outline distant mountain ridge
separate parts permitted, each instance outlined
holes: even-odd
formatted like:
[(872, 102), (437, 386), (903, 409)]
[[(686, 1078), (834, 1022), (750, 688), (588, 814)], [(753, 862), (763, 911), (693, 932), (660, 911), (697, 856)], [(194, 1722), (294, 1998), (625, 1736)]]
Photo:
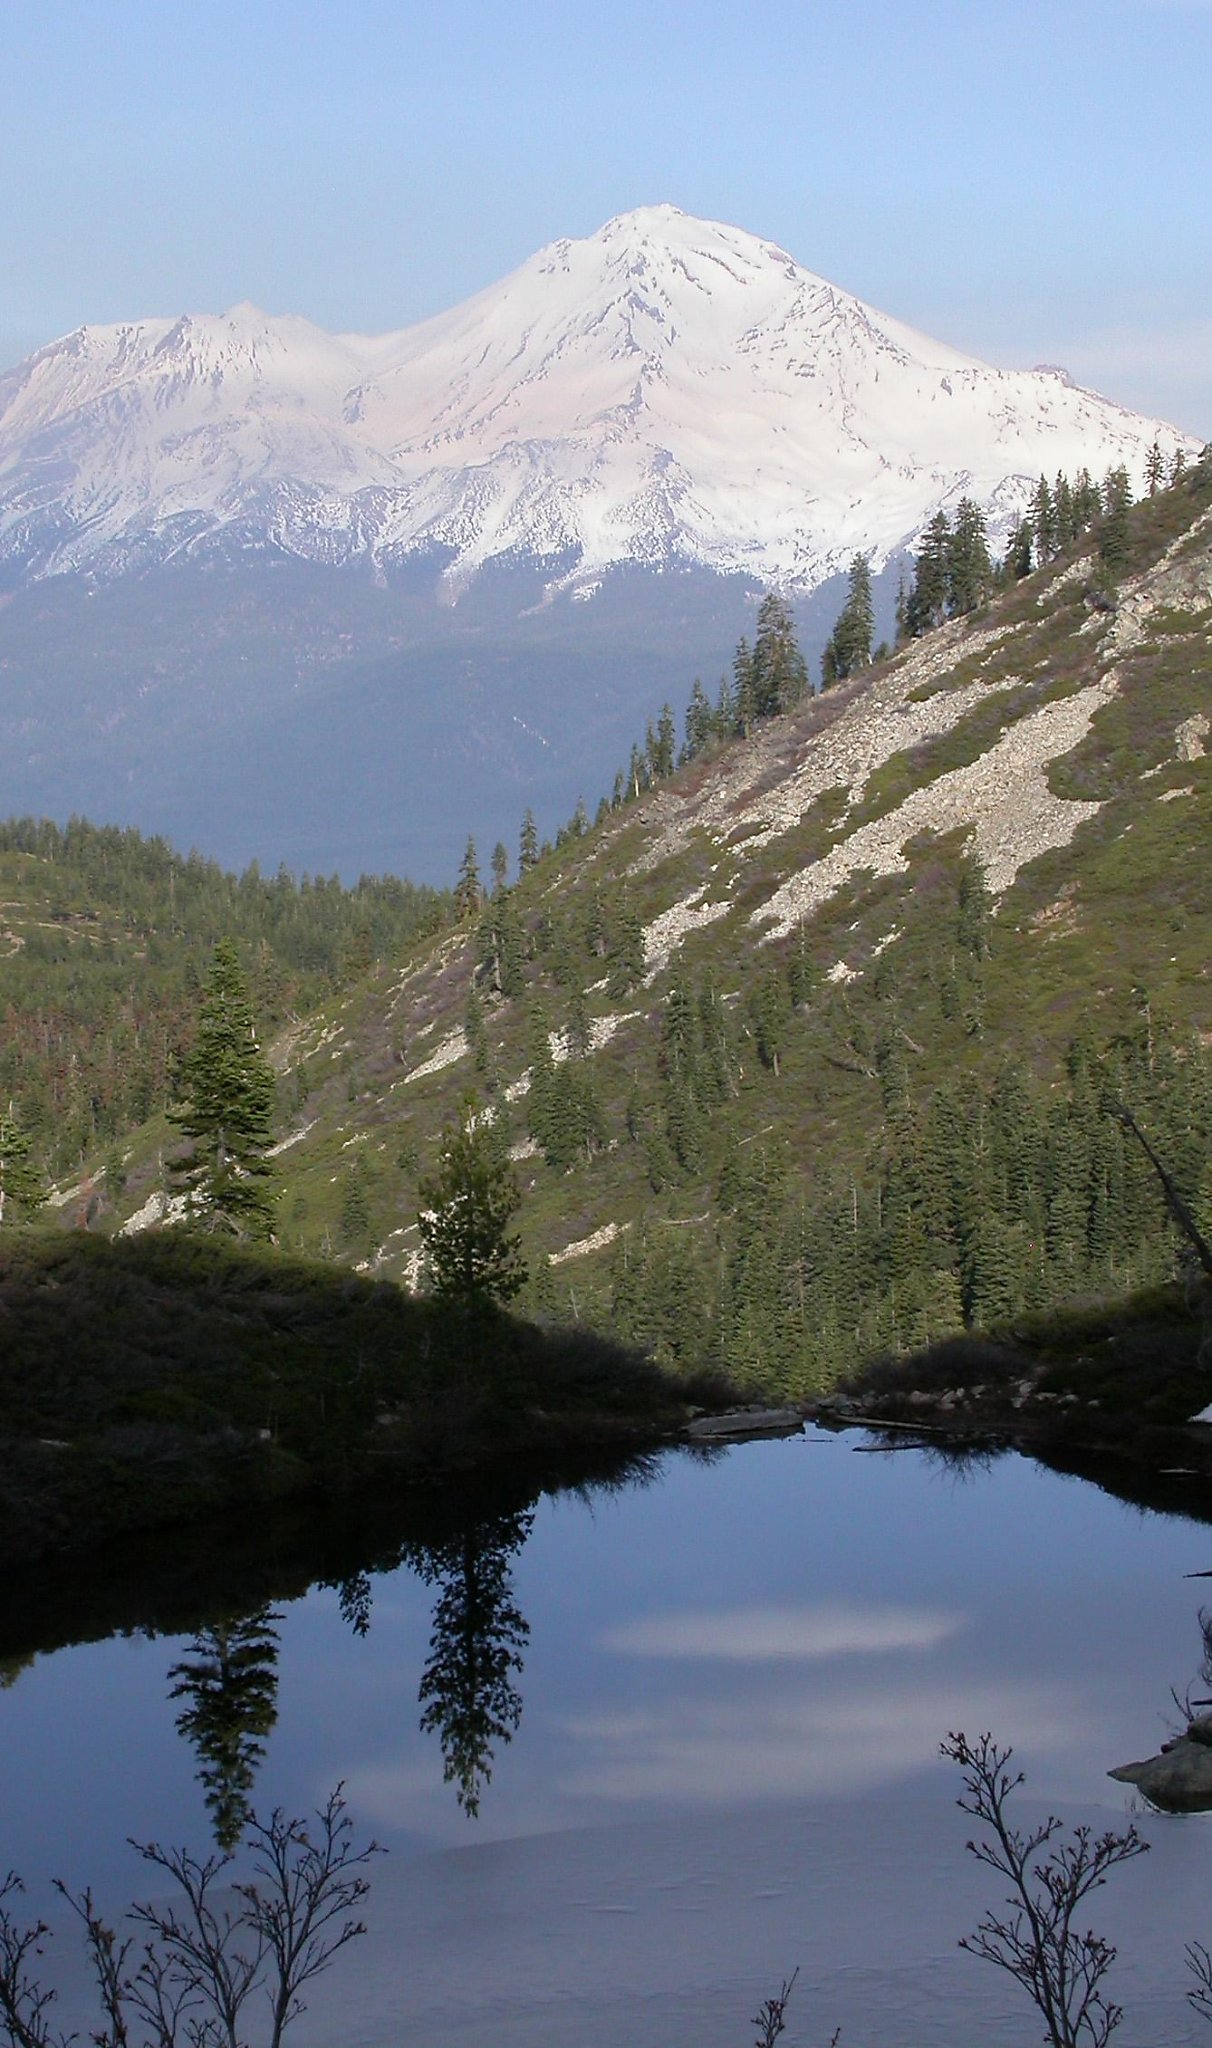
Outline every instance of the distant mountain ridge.
[(585, 584), (618, 565), (690, 566), (811, 591), (863, 549), (877, 568), (916, 538), (933, 513), (968, 494), (985, 508), (995, 539), (1019, 516), (1039, 475), (1125, 465), (1137, 483), (1154, 440), (1168, 459), (1190, 438), (1073, 386), (1060, 370), (999, 371), (910, 329), (798, 265), (783, 249), (739, 230), (656, 205), (620, 216), (586, 239), (557, 241), (454, 310), (387, 336), (330, 335), (302, 318), (270, 316), (245, 303), (224, 313), (80, 328), (0, 377), (0, 570), (10, 584), (78, 570), (101, 580), (215, 547), (268, 548), (329, 567), (365, 562), (381, 577), (414, 560), (432, 561), (449, 598), (491, 561), (539, 563), (553, 582)]

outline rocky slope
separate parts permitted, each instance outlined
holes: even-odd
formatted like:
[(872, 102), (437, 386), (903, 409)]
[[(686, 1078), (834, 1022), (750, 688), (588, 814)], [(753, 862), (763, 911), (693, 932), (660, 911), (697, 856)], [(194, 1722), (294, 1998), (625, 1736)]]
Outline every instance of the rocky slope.
[[(522, 1222), (534, 1278), (530, 1305), (588, 1317), (616, 1315), (631, 1255), (651, 1268), (655, 1247), (694, 1246), (687, 1310), (702, 1315), (693, 1277), (720, 1273), (743, 1202), (736, 1177), (758, 1160), (779, 1163), (769, 1222), (832, 1200), (834, 1221), (885, 1200), (881, 1149), (903, 1114), (924, 1115), (941, 1090), (992, 1086), (1009, 1062), (1045, 1105), (1067, 1086), (1061, 1055), (1074, 1034), (1149, 1033), (1150, 1073), (1165, 1018), (1178, 1036), (1176, 1075), (1195, 1073), (1182, 1046), (1212, 1037), (1209, 736), (1212, 731), (1212, 504), (1205, 470), (1134, 509), (1131, 562), (1110, 602), (1086, 544), (1001, 597), (972, 623), (955, 622), (711, 759), (701, 759), (529, 871), (506, 898), (517, 960), (502, 978), (491, 924), (461, 929), (297, 1028), (276, 1050), (283, 1079), (283, 1237), (397, 1275), (416, 1275), (415, 1195), (442, 1122), (465, 1089), (476, 1089), (517, 1161), (527, 1195)], [(536, 1090), (565, 1070), (595, 1106), (566, 1151), (535, 1123)], [(717, 1078), (697, 1099), (697, 1137), (679, 1128), (672, 1018), (690, 1003), (698, 1067)], [(946, 1275), (907, 1336), (928, 1335), (960, 1311)], [(140, 1141), (125, 1206), (155, 1215), (147, 1142)], [(972, 876), (984, 872), (980, 932), (972, 936)]]

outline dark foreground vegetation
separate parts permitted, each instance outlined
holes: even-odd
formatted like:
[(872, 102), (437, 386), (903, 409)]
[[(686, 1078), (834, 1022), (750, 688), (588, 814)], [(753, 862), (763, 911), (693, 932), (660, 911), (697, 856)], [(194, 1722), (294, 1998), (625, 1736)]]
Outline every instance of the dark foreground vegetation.
[(1002, 1437), (1061, 1457), (1092, 1453), (1190, 1477), (1212, 1478), (1212, 1425), (1191, 1421), (1212, 1399), (1212, 1287), (1192, 1280), (1140, 1291), (1120, 1299), (1079, 1302), (1066, 1309), (1015, 1318), (985, 1335), (966, 1332), (903, 1356), (876, 1358), (845, 1380), (817, 1409), (821, 1420), (877, 1422), (964, 1437)]
[(341, 1269), (174, 1230), (109, 1242), (84, 1233), (12, 1234), (0, 1266), (0, 1559), (21, 1560), (128, 1531), (249, 1508), (295, 1495), (392, 1486), (584, 1446), (654, 1442), (685, 1419), (688, 1404), (726, 1400), (723, 1380), (674, 1379), (637, 1355), (585, 1330), (546, 1332), (489, 1306), (466, 1316)]

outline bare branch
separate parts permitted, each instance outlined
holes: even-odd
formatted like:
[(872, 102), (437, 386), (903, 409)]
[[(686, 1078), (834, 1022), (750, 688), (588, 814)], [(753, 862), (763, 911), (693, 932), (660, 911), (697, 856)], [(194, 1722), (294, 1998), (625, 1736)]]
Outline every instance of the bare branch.
[[(228, 1855), (199, 1860), (186, 1851), (132, 1843), (145, 1862), (171, 1881), (174, 1895), (167, 1904), (136, 1903), (126, 1917), (145, 1936), (137, 1969), (129, 1968), (135, 1936), (120, 1939), (101, 1917), (89, 1889), (75, 1895), (60, 1881), (56, 1887), (82, 1923), (103, 2017), (89, 2035), (93, 2048), (247, 2048), (250, 2004), (257, 1999), (268, 2024), (268, 2048), (279, 2048), (286, 2029), (303, 2009), (301, 1989), (366, 1929), (356, 1910), (370, 1889), (363, 1871), (378, 1845), (357, 1849), (339, 1786), (316, 1816), (319, 1830), (275, 1812), (267, 1823), (249, 1820), (256, 1880), (231, 1885)], [(9, 1902), (24, 1889), (12, 1872), (0, 1886), (0, 2048), (72, 2048), (78, 2037), (53, 2031), (47, 2018), (56, 1993), (44, 1987), (32, 1963), (42, 1956), (47, 1923), (20, 1924)]]
[(339, 1951), (367, 1930), (356, 1910), (370, 1891), (364, 1870), (380, 1846), (374, 1843), (355, 1851), (340, 1784), (316, 1816), (320, 1830), (314, 1839), (303, 1822), (287, 1819), (276, 1809), (267, 1824), (254, 1822), (250, 1832), (256, 1844), (256, 1865), (261, 1881), (235, 1887), (244, 1902), (244, 1921), (255, 1933), (263, 1955), (272, 1960), (270, 1995), (273, 2019), (269, 2048), (278, 2048), (287, 2025), (305, 2009), (300, 1995), (305, 1985), (328, 1968)]
[(22, 1926), (15, 1919), (7, 1901), (23, 1894), (25, 1888), (17, 1874), (11, 1870), (0, 1885), (0, 2023), (4, 2026), (11, 2048), (69, 2048), (74, 2038), (51, 2028), (47, 2015), (57, 1996), (52, 1989), (44, 1989), (39, 1979), (29, 1971), (30, 1959), (41, 1958), (49, 1927), (41, 1920)]
[(751, 2022), (759, 2029), (754, 2048), (774, 2048), (774, 2044), (785, 2031), (785, 2012), (799, 1974), (798, 1965), (790, 1977), (784, 1980), (778, 1996), (765, 1999)]
[(1187, 1967), (1196, 1980), (1194, 1987), (1187, 1992), (1187, 1999), (1192, 2008), (1204, 2018), (1212, 2023), (1212, 1954), (1202, 1943), (1191, 1943), (1186, 1948)]
[(1090, 1893), (1104, 1884), (1110, 1870), (1148, 1850), (1133, 1824), (1124, 1832), (1096, 1835), (1084, 1824), (1064, 1836), (1061, 1822), (1053, 1814), (1030, 1830), (1015, 1829), (1005, 1814), (1008, 1798), (1024, 1782), (1022, 1773), (1008, 1769), (1013, 1751), (999, 1747), (988, 1732), (971, 1744), (962, 1733), (951, 1733), (941, 1753), (962, 1767), (965, 1788), (957, 1803), (989, 1828), (993, 1837), (967, 1843), (971, 1853), (1010, 1882), (1007, 1918), (989, 1911), (971, 1936), (963, 1937), (959, 1946), (1004, 1970), (1025, 1989), (1045, 2022), (1050, 2048), (1104, 2048), (1123, 2017), (1121, 2008), (1103, 1995), (1103, 1982), (1117, 1954), (1115, 1947), (1092, 1930), (1076, 1930), (1073, 1917)]
[(1212, 1277), (1212, 1248), (1201, 1232), (1188, 1206), (1180, 1194), (1171, 1176), (1128, 1108), (1117, 1100), (1108, 1104), (1109, 1111), (1138, 1141), (1157, 1174), (1168, 1209), (1194, 1251), (1205, 1273)]
[(87, 1888), (77, 1896), (60, 1880), (56, 1880), (56, 1888), (82, 1921), (85, 1929), (86, 1943), (106, 2023), (104, 2030), (92, 2032), (93, 2048), (130, 2048), (130, 2039), (125, 2019), (124, 2000), (127, 1985), (124, 1975), (131, 1940), (119, 1942), (116, 1933), (101, 1918), (96, 1910), (92, 1892)]

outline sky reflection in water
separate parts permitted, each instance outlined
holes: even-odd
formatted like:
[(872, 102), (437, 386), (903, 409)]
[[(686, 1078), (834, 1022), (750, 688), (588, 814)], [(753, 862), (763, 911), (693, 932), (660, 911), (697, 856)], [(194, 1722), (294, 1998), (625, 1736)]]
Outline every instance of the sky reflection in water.
[[(993, 1725), (1018, 1747), (1042, 1796), (1119, 1801), (1103, 1777), (1110, 1764), (1153, 1746), (1165, 1729), (1171, 1683), (1183, 1684), (1197, 1661), (1200, 1588), (1182, 1577), (1212, 1558), (1212, 1533), (1183, 1520), (1145, 1514), (1013, 1457), (965, 1480), (925, 1465), (915, 1453), (856, 1457), (849, 1439), (751, 1445), (711, 1465), (671, 1458), (660, 1485), (584, 1502), (565, 1498), (543, 1503), (512, 1575), (518, 1605), (531, 1625), (520, 1679), (522, 1722), (480, 1811), (478, 1840), (605, 1820), (651, 1803), (706, 1804), (887, 1786), (933, 1763), (948, 1727)], [(469, 1839), (412, 1711), (429, 1617), (417, 1584), (401, 1574), (377, 1585), (369, 1636), (343, 1653), (332, 1642), (331, 1596), (313, 1596), (287, 1629), (296, 1657), (309, 1663), (306, 1709), (298, 1685), (283, 1682), (284, 1719), (278, 1740), (280, 1771), (294, 1746), (328, 1747), (373, 1826), (451, 1843)]]
[[(530, 1899), (528, 1925), (549, 1909), (585, 1965), (564, 1987), (569, 2000), (619, 1964), (587, 1923), (613, 1911), (687, 1925), (747, 1873), (744, 1912), (734, 1899), (712, 1941), (742, 1943), (756, 1901), (803, 1920), (808, 1877), (786, 1832), (805, 1813), (863, 1892), (900, 1838), (915, 1889), (927, 1863), (947, 1886), (963, 1860), (951, 1769), (936, 1759), (947, 1730), (992, 1728), (1014, 1747), (1039, 1800), (1125, 1810), (1107, 1768), (1155, 1749), (1175, 1719), (1169, 1695), (1197, 1670), (1202, 1583), (1183, 1576), (1212, 1566), (1212, 1527), (1138, 1511), (1013, 1456), (963, 1478), (912, 1453), (858, 1456), (851, 1436), (749, 1445), (711, 1463), (671, 1455), (656, 1485), (540, 1502), (521, 1550), (504, 1540), (484, 1584), (505, 1642), (485, 1770), (473, 1780), (478, 1819), (443, 1778), (443, 1732), (417, 1696), (434, 1661), (434, 1604), (446, 1600), (457, 1748), (468, 1580), (458, 1580), (458, 1543), (427, 1569), (371, 1576), (367, 1632), (357, 1635), (334, 1587), (281, 1603), (277, 1708), (252, 1796), (301, 1811), (343, 1777), (356, 1822), (393, 1848), (392, 1875), (375, 1886), (403, 1922), (447, 1898), (446, 1930), (413, 1928), (436, 1959), (444, 1938), (473, 1943)], [(0, 1695), (6, 1821), (3, 1860), (29, 1874), (130, 1884), (119, 1845), (127, 1834), (205, 1845), (207, 1820), (194, 1752), (176, 1729), (169, 1671), (188, 1660), (185, 1640), (132, 1638), (41, 1658)], [(1193, 1855), (1206, 1877), (1207, 1840), (1200, 1821), (1167, 1842), (1149, 1893), (1157, 1902), (1163, 1867), (1185, 1889)], [(502, 2008), (469, 1992), (465, 2033), (450, 2024), (449, 2040), (512, 2039)], [(680, 1964), (662, 1993), (689, 2014), (699, 1962)], [(517, 1983), (519, 2040), (547, 2038)], [(569, 1829), (539, 1860), (526, 1860), (524, 1840)], [(424, 1856), (424, 1901), (410, 1896), (409, 1858)], [(1182, 1937), (1211, 1932), (1194, 1897)], [(575, 1938), (556, 1902), (582, 1897)], [(432, 1850), (463, 1851), (449, 1867)]]
[[(671, 1455), (657, 1484), (541, 1501), (534, 1517), (513, 1518), (496, 1557), (497, 1593), (517, 1606), (511, 1662), (521, 1704), (517, 1733), (502, 1724), (474, 1830), (444, 1782), (436, 1730), (422, 1731), (418, 1698), (451, 1557), (435, 1552), (425, 1582), (410, 1568), (370, 1578), (366, 1634), (356, 1635), (333, 1588), (281, 1604), (278, 1723), (267, 1732), (255, 1797), (299, 1807), (343, 1776), (368, 1825), (419, 1840), (460, 1842), (609, 1819), (614, 1808), (840, 1792), (886, 1784), (932, 1762), (947, 1728), (991, 1726), (1018, 1747), (1042, 1796), (1111, 1799), (1104, 1770), (1154, 1747), (1166, 1730), (1170, 1685), (1184, 1686), (1198, 1664), (1201, 1585), (1183, 1577), (1212, 1563), (1212, 1528), (1141, 1512), (1013, 1456), (971, 1476), (930, 1465), (914, 1452), (856, 1456), (852, 1436), (747, 1445), (712, 1463)], [(40, 1658), (0, 1695), (10, 1861), (27, 1858), (26, 1840), (77, 1850), (90, 1835), (196, 1835), (200, 1805), (170, 1690), (196, 1643), (132, 1638)]]

